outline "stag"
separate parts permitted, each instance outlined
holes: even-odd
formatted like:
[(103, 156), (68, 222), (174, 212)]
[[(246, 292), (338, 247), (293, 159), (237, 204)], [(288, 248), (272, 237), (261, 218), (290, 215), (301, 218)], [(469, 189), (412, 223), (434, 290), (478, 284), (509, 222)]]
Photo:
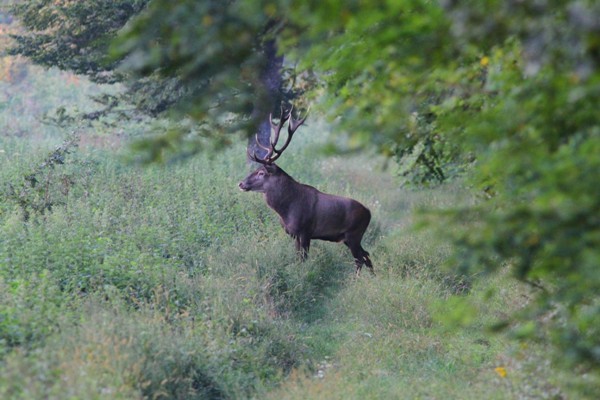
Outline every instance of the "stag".
[[(256, 144), (267, 152), (262, 158), (248, 152), (248, 158), (262, 165), (250, 174), (238, 185), (241, 190), (259, 192), (264, 194), (267, 205), (279, 215), (281, 223), (285, 230), (295, 241), (296, 249), (302, 261), (306, 260), (312, 239), (336, 242), (343, 242), (350, 250), (355, 260), (357, 277), (365, 264), (374, 275), (373, 266), (368, 253), (361, 245), (362, 238), (370, 222), (371, 216), (370, 210), (356, 200), (324, 193), (311, 186), (297, 182), (275, 163), (289, 145), (296, 130), (305, 122), (306, 118), (294, 119), (291, 110), (287, 113), (282, 111), (278, 123), (274, 123), (270, 114), (271, 132), (270, 146), (262, 146), (256, 137)], [(279, 148), (277, 148), (281, 130), (288, 121), (288, 134), (285, 143)]]

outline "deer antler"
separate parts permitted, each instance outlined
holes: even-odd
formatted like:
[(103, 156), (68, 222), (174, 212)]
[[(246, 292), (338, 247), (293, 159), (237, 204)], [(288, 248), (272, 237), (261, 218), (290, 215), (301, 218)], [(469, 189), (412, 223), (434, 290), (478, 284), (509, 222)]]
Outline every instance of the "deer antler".
[[(256, 142), (259, 147), (267, 151), (265, 155), (262, 159), (257, 157), (256, 153), (250, 155), (248, 151), (249, 158), (254, 161), (266, 165), (270, 165), (281, 156), (290, 143), (295, 132), (305, 121), (308, 115), (308, 111), (304, 118), (300, 119), (295, 119), (292, 117), (293, 105), (289, 112), (286, 115), (282, 106), (281, 115), (277, 124), (274, 123), (272, 119), (272, 114), (270, 114), (269, 119), (272, 132), (272, 136), (269, 147), (260, 144), (258, 140), (258, 136), (255, 137)], [(282, 147), (278, 149), (276, 147), (280, 136), (281, 130), (287, 121), (289, 121), (288, 126), (288, 136)]]

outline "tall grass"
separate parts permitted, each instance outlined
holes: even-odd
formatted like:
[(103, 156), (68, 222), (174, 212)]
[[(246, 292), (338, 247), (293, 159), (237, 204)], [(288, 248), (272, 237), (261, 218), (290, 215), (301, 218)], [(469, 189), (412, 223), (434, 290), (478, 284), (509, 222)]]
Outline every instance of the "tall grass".
[[(325, 190), (356, 197), (373, 210), (374, 219), (364, 246), (371, 252), (378, 276), (354, 279), (351, 255), (343, 245), (315, 242), (308, 261), (300, 264), (274, 213), (267, 208), (260, 195), (238, 192), (237, 183), (247, 173), (242, 145), (213, 158), (198, 157), (184, 164), (144, 168), (123, 164), (116, 155), (82, 149), (69, 157), (90, 160), (91, 170), (74, 170), (74, 189), (64, 205), (24, 222), (17, 204), (4, 200), (0, 246), (0, 356), (0, 395), (4, 398), (326, 398), (505, 398), (530, 393), (564, 393), (559, 381), (547, 380), (527, 392), (505, 383), (526, 381), (534, 370), (504, 338), (487, 334), (480, 330), (509, 308), (516, 309), (528, 291), (507, 278), (476, 282), (468, 294), (461, 281), (441, 268), (451, 249), (426, 233), (413, 232), (409, 227), (413, 212), (424, 203), (437, 204), (463, 200), (454, 186), (425, 191), (406, 191), (395, 187), (395, 180), (379, 170), (377, 162), (363, 158), (329, 158), (315, 161), (311, 147), (300, 144), (284, 166), (294, 176)], [(463, 296), (481, 296), (481, 308), (455, 318), (456, 325), (443, 324), (437, 316), (452, 313), (450, 307)], [(12, 162), (12, 172), (4, 177), (17, 181), (25, 166)], [(32, 158), (43, 157), (44, 151), (18, 144)], [(497, 374), (496, 367), (510, 368), (506, 379)], [(489, 287), (503, 287), (495, 295), (485, 295)], [(86, 188), (76, 189), (80, 178)]]
[[(291, 242), (260, 195), (240, 192), (236, 185), (248, 171), (243, 143), (215, 156), (200, 155), (183, 164), (142, 167), (125, 163), (124, 156), (90, 144), (74, 150), (63, 163), (42, 173), (44, 189), (35, 193), (24, 186), (22, 196), (45, 196), (56, 205), (25, 220), (18, 198), (5, 195), (8, 185), (18, 186), (58, 142), (61, 132), (46, 132), (49, 140), (32, 140), (45, 137), (42, 124), (34, 137), (0, 136), (0, 174), (4, 194), (0, 199), (0, 399), (265, 398), (360, 399), (401, 398), (551, 398), (593, 396), (594, 383), (584, 374), (557, 373), (548, 361), (542, 345), (523, 346), (485, 330), (509, 311), (518, 310), (528, 300), (529, 290), (507, 277), (459, 277), (443, 267), (452, 249), (429, 233), (412, 230), (415, 213), (421, 208), (471, 201), (459, 183), (428, 190), (405, 190), (375, 156), (319, 157), (317, 149), (325, 139), (326, 125), (315, 121), (291, 146), (280, 165), (295, 178), (329, 192), (355, 197), (369, 207), (374, 215), (363, 246), (371, 253), (377, 275), (354, 278), (351, 253), (340, 244), (314, 242), (308, 261), (299, 263)], [(477, 308), (454, 307), (467, 296), (477, 298)], [(66, 191), (64, 177), (70, 178)]]

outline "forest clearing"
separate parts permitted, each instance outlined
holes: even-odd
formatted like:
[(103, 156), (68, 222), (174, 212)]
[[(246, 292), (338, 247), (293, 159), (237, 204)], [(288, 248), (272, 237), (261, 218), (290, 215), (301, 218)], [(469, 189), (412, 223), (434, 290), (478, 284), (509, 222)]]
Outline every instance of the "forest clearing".
[[(347, 9), (333, 1), (299, 7), (294, 1), (212, 3), (134, 0), (73, 2), (42, 0), (33, 2), (5, 1), (0, 12), (3, 57), (0, 66), (0, 399), (595, 399), (600, 385), (599, 317), (600, 195), (596, 182), (600, 158), (598, 43), (591, 39), (599, 27), (582, 16), (583, 9), (600, 16), (594, 2), (574, 1), (531, 9), (503, 5), (492, 28), (450, 2), (391, 1), (372, 6), (351, 2)], [(310, 248), (298, 239), (292, 223), (284, 224), (261, 193), (248, 174), (273, 171), (275, 162), (295, 180), (336, 196), (321, 210), (301, 209), (323, 221), (329, 209), (348, 208), (322, 232), (314, 232)], [(550, 50), (532, 63), (529, 33), (544, 41), (554, 28), (582, 47), (572, 53), (562, 48), (560, 64)], [(506, 40), (490, 43), (467, 32), (493, 28)], [(309, 27), (273, 17), (283, 10), (292, 17), (311, 16)], [(273, 71), (279, 76), (275, 98), (262, 86)], [(245, 34), (257, 28), (262, 47), (251, 47)], [(539, 19), (558, 17), (560, 22), (537, 31)], [(64, 33), (85, 20), (91, 23), (70, 36)], [(451, 32), (457, 47), (445, 48), (445, 32)], [(294, 66), (275, 50), (289, 47)], [(279, 120), (280, 144), (269, 142)], [(192, 32), (202, 38), (202, 45), (184, 40)], [(525, 33), (510, 22), (531, 21)], [(345, 16), (333, 22), (324, 16), (326, 11)], [(430, 48), (418, 48), (425, 31)], [(445, 63), (458, 53), (462, 59), (452, 66)], [(315, 57), (305, 71), (303, 57)]]

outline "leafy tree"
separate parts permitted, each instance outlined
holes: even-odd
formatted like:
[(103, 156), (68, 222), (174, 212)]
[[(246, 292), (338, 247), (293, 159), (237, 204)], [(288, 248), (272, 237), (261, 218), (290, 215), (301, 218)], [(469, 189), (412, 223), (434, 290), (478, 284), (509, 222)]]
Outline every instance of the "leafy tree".
[(276, 71), (283, 63), (275, 49), (286, 49), (286, 56), (299, 60), (301, 69), (315, 69), (325, 86), (323, 109), (342, 123), (351, 150), (374, 144), (387, 154), (395, 153), (405, 163), (412, 162), (415, 180), (446, 178), (456, 166), (468, 164), (471, 185), (486, 196), (473, 206), (431, 215), (429, 220), (457, 243), (456, 264), (466, 273), (484, 270), (495, 272), (507, 265), (517, 277), (539, 288), (538, 295), (521, 317), (520, 334), (541, 335), (544, 323), (551, 338), (566, 357), (600, 370), (600, 304), (597, 297), (600, 287), (600, 194), (596, 180), (600, 157), (600, 114), (596, 111), (600, 98), (600, 5), (591, 0), (512, 1), (382, 0), (367, 2), (322, 0), (177, 1), (153, 0), (141, 10), (112, 47), (112, 59), (136, 76), (180, 83), (185, 114), (205, 124), (207, 135), (233, 128), (227, 121), (235, 114), (252, 116), (251, 121), (264, 121), (264, 114), (278, 102), (268, 88), (269, 65)]
[[(183, 0), (175, 2), (163, 0), (155, 0), (133, 20), (113, 47), (112, 56), (117, 59), (123, 59), (123, 67), (140, 77), (150, 76), (156, 73), (164, 79), (178, 79), (187, 89), (186, 97), (180, 109), (185, 115), (203, 123), (202, 128), (205, 135), (229, 141), (224, 133), (239, 130), (257, 134), (259, 142), (265, 145), (269, 143), (270, 133), (269, 114), (278, 115), (281, 108), (291, 109), (290, 101), (301, 93), (289, 83), (296, 77), (284, 65), (283, 55), (279, 51), (277, 38), (286, 23), (275, 14), (275, 9), (266, 8), (264, 12), (256, 12), (251, 2), (231, 1), (203, 1)], [(264, 151), (254, 143), (254, 135), (251, 135), (250, 148), (258, 154)]]
[[(124, 100), (134, 103), (137, 111), (152, 116), (162, 116), (167, 111), (177, 118), (192, 122), (170, 126), (163, 135), (138, 143), (138, 147), (148, 152), (152, 159), (160, 157), (164, 151), (173, 148), (179, 153), (191, 141), (188, 151), (197, 152), (199, 141), (206, 137), (220, 143), (229, 143), (226, 133), (239, 131), (256, 132), (263, 144), (268, 143), (270, 131), (269, 113), (279, 113), (281, 102), (289, 110), (289, 100), (300, 94), (289, 85), (295, 75), (285, 68), (275, 40), (280, 24), (272, 15), (250, 13), (241, 2), (151, 1), (145, 0), (99, 1), (82, 1), (78, 2), (40, 0), (16, 5), (13, 11), (30, 32), (14, 36), (17, 43), (10, 52), (27, 56), (37, 63), (60, 68), (87, 75), (98, 83), (124, 82), (128, 89), (123, 97), (105, 96), (97, 100), (106, 106), (104, 111), (87, 114), (87, 119), (95, 119), (116, 108)], [(127, 25), (126, 29), (109, 53), (110, 42)], [(264, 151), (257, 146), (257, 153)], [(251, 146), (256, 146), (252, 137)]]
[(11, 52), (29, 57), (35, 63), (49, 67), (56, 67), (89, 77), (94, 81), (100, 83), (110, 83), (122, 80), (122, 75), (115, 71), (118, 61), (107, 62), (106, 55), (110, 41), (132, 16), (140, 12), (148, 0), (90, 1), (63, 1), (35, 0), (33, 1), (16, 3), (11, 11), (30, 32), (13, 36), (16, 43)]
[[(517, 277), (541, 289), (534, 303), (527, 308), (519, 333), (526, 336), (542, 336), (542, 320), (549, 328), (549, 336), (570, 359), (600, 367), (600, 305), (597, 295), (600, 289), (600, 192), (596, 183), (600, 157), (600, 116), (596, 106), (599, 102), (600, 62), (600, 6), (590, 1), (517, 2), (475, 1), (439, 2), (410, 0), (391, 2), (358, 3), (310, 2), (310, 6), (292, 3), (293, 20), (306, 21), (310, 36), (317, 39), (306, 51), (311, 62), (328, 71), (330, 105), (345, 116), (345, 124), (358, 141), (382, 143), (388, 140), (410, 150), (415, 130), (418, 134), (435, 132), (435, 136), (459, 148), (463, 156), (471, 154), (476, 158), (470, 174), (472, 184), (492, 198), (467, 208), (444, 213), (430, 220), (455, 240), (458, 250), (455, 262), (466, 272), (496, 271), (508, 264)], [(411, 125), (421, 123), (424, 129), (414, 129)], [(447, 226), (467, 227), (458, 231)]]
[[(262, 142), (266, 142), (269, 133), (268, 114), (278, 112), (279, 105), (297, 94), (274, 89), (281, 85), (282, 55), (276, 51), (284, 47), (292, 58), (306, 60), (300, 65), (309, 72), (315, 64), (322, 73), (318, 78), (327, 83), (330, 100), (324, 107), (335, 110), (335, 115), (343, 115), (342, 128), (352, 133), (346, 150), (356, 150), (367, 144), (374, 144), (388, 154), (394, 153), (401, 159), (414, 160), (406, 170), (409, 174), (418, 169), (413, 181), (443, 181), (451, 174), (450, 167), (463, 161), (462, 154), (436, 127), (436, 118), (430, 106), (440, 103), (448, 94), (448, 87), (433, 85), (423, 64), (433, 56), (436, 60), (446, 60), (457, 52), (453, 43), (446, 40), (449, 34), (450, 24), (443, 20), (444, 14), (435, 2), (383, 2), (366, 7), (354, 2), (339, 4), (334, 2), (312, 3), (260, 1), (198, 2), (187, 0), (174, 2), (155, 0), (135, 18), (113, 48), (113, 59), (124, 59), (123, 67), (141, 76), (151, 76), (158, 73), (161, 77), (181, 80), (187, 89), (185, 115), (204, 122), (204, 136), (245, 127), (223, 123), (231, 121), (231, 115), (251, 116), (250, 123), (259, 124), (258, 131)], [(393, 60), (416, 51), (425, 58), (404, 64)], [(395, 125), (386, 122), (402, 113), (413, 114), (417, 123), (397, 118)], [(422, 83), (418, 95), (405, 84), (411, 80)], [(397, 35), (405, 35), (415, 40), (397, 41)]]
[(123, 96), (106, 96), (98, 98), (98, 102), (105, 106), (103, 110), (85, 115), (83, 119), (96, 119), (112, 111), (121, 102), (125, 100), (135, 105), (135, 114), (156, 116), (178, 101), (181, 96), (182, 86), (174, 81), (165, 81), (151, 77), (141, 80), (132, 80), (127, 72), (118, 70), (119, 60), (109, 60), (107, 56), (110, 44), (129, 19), (143, 10), (149, 0), (89, 1), (67, 1), (35, 0), (26, 2), (16, 2), (11, 9), (11, 13), (16, 16), (25, 29), (22, 33), (12, 35), (14, 45), (8, 49), (9, 54), (26, 56), (36, 63), (46, 67), (53, 67), (87, 76), (94, 82), (108, 84), (120, 82), (126, 84), (128, 89)]
[[(457, 211), (449, 217), (456, 221), (473, 221), (455, 238), (461, 249), (458, 259), (465, 270), (476, 270), (482, 267), (495, 271), (505, 264), (509, 265), (517, 277), (541, 288), (536, 303), (529, 308), (520, 334), (539, 337), (543, 320), (550, 326), (550, 338), (563, 349), (567, 358), (600, 367), (600, 306), (597, 295), (600, 285), (600, 275), (597, 268), (600, 261), (600, 195), (594, 173), (599, 168), (600, 134), (600, 118), (593, 105), (599, 102), (600, 63), (598, 35), (600, 8), (591, 2), (562, 1), (536, 5), (486, 4), (487, 9), (466, 5), (449, 7), (449, 15), (462, 17), (454, 22), (456, 32), (460, 29), (459, 23), (467, 24), (460, 39), (486, 50), (479, 63), (486, 64), (487, 74), (483, 100), (476, 96), (466, 99), (467, 106), (474, 101), (482, 106), (474, 113), (473, 108), (450, 104), (443, 105), (443, 126), (462, 128), (456, 136), (477, 155), (478, 160), (473, 172), (473, 182), (481, 188), (494, 191), (494, 198), (469, 209)], [(494, 24), (488, 25), (484, 17), (490, 13), (495, 16)]]

